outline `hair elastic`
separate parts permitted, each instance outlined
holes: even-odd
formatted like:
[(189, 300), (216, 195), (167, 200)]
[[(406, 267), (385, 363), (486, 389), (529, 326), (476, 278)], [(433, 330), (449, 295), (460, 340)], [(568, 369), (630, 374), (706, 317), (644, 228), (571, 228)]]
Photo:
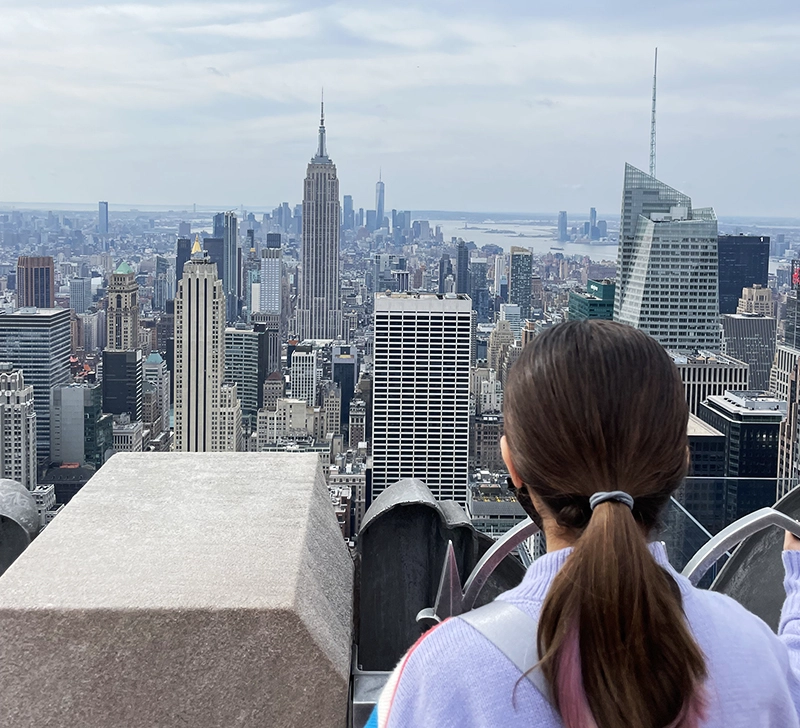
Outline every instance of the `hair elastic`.
[(632, 496), (626, 492), (617, 490), (618, 491), (602, 492), (597, 492), (590, 496), (589, 501), (590, 508), (592, 511), (600, 504), (609, 501), (613, 501), (622, 503), (626, 505), (632, 510), (634, 504), (634, 500)]

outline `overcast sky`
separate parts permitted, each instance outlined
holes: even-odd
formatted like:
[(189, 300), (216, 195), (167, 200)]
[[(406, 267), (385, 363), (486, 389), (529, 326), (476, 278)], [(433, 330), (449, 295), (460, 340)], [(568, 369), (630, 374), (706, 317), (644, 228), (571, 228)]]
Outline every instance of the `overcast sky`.
[(329, 154), (337, 165), (343, 194), (353, 194), (355, 206), (374, 207), (374, 184), (382, 167), (387, 208), (492, 211), (618, 211), (624, 162), (647, 169), (653, 47), (659, 46), (658, 177), (723, 215), (800, 216), (800, 2), (796, 0), (673, 0), (656, 4), (630, 0), (451, 0), (360, 2), (107, 2), (0, 0), (0, 201), (74, 202), (108, 199), (113, 204), (192, 204), (259, 208), (300, 201), (305, 166), (315, 151), (321, 86), (325, 88)]

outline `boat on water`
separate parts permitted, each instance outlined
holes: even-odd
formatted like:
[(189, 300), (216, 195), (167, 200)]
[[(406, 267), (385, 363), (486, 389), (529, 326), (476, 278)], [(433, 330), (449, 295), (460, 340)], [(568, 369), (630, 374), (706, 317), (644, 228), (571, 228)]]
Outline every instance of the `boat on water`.
[(564, 247), (552, 246), (550, 247), (550, 251), (555, 251), (562, 252), (565, 250)]

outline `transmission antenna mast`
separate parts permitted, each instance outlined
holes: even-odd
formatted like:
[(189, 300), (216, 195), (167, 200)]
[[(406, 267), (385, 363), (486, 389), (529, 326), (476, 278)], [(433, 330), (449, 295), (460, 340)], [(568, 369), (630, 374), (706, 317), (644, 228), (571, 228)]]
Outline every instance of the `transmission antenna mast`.
[(657, 47), (655, 51), (652, 99), (651, 123), (650, 140), (650, 155), (649, 170), (650, 176), (655, 177), (656, 173), (656, 102), (657, 80)]

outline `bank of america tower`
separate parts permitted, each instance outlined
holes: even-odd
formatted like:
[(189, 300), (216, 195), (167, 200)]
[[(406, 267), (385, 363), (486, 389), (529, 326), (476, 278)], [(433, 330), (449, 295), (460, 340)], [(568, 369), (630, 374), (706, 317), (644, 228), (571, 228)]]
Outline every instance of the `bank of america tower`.
[(342, 317), (339, 289), (339, 228), (340, 218), (339, 185), (336, 168), (327, 154), (323, 106), (321, 112), (317, 152), (308, 165), (304, 186), (302, 225), (302, 267), (300, 297), (297, 313), (297, 327), (300, 339), (334, 339), (340, 337)]

